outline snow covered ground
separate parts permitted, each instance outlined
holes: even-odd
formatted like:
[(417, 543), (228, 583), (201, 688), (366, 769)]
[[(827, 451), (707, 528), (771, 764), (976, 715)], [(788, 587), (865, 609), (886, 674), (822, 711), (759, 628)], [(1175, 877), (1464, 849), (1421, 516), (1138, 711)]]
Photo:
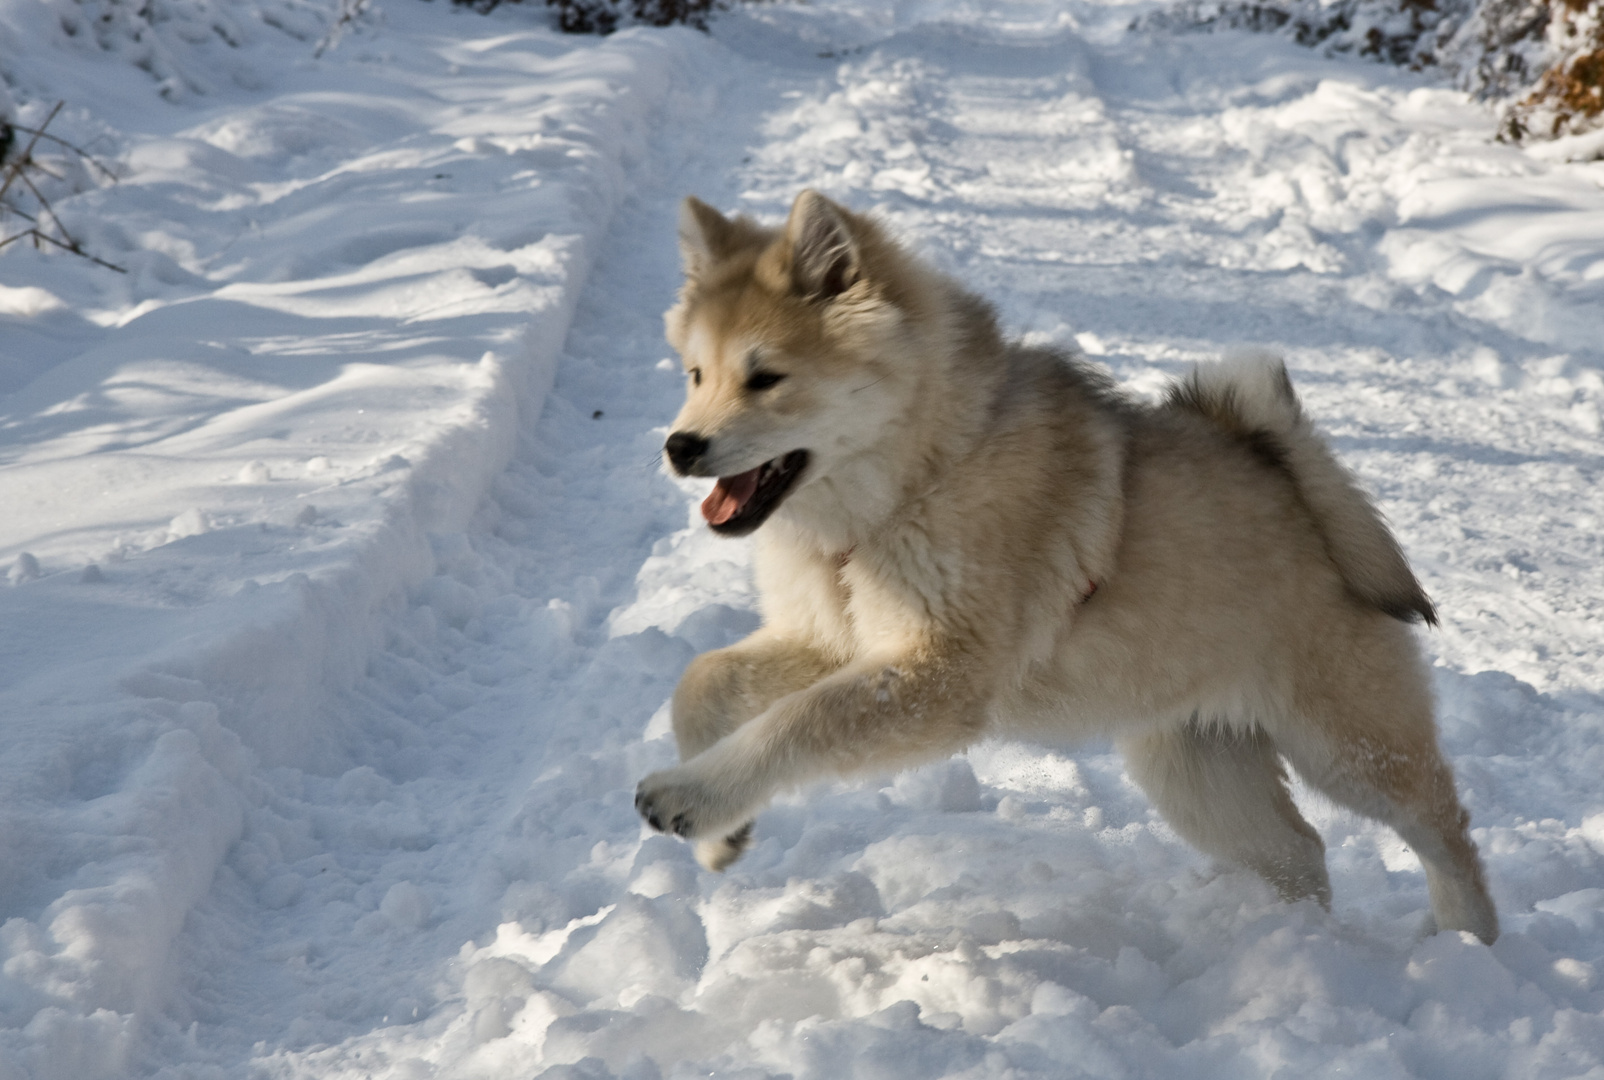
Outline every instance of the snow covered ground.
[[(552, 35), (535, 8), (475, 14), (399, 0), (314, 61), (327, 14), (297, 0), (187, 0), (178, 17), (104, 49), (43, 0), (0, 0), (0, 65), (28, 121), (66, 98), (61, 131), (117, 165), (119, 184), (64, 170), (56, 202), (93, 251), (131, 271), (121, 276), (64, 255), (8, 249), (0, 267), (0, 586), (0, 1076), (65, 1077), (1110, 1077), (1604, 1077), (1604, 444), (1604, 163), (1568, 164), (1491, 143), (1491, 114), (1413, 74), (1314, 55), (1272, 36), (1129, 34), (1134, 5), (989, 0), (755, 5), (720, 17), (712, 32), (632, 30), (601, 41)], [(1442, 725), (1504, 918), (1496, 947), (1418, 932), (1427, 902), (1418, 863), (1390, 833), (1306, 798), (1331, 855), (1335, 910), (1282, 905), (1252, 876), (1211, 866), (1159, 823), (1106, 748), (993, 745), (904, 776), (802, 792), (763, 815), (753, 852), (723, 877), (700, 872), (677, 840), (644, 834), (630, 803), (635, 779), (673, 758), (663, 704), (688, 657), (754, 626), (744, 547), (698, 527), (699, 487), (664, 477), (656, 454), (682, 388), (658, 321), (678, 282), (674, 208), (682, 193), (773, 218), (803, 185), (880, 212), (919, 249), (993, 298), (1017, 331), (1084, 349), (1139, 393), (1236, 341), (1283, 348), (1309, 407), (1394, 521), (1444, 619), (1425, 639), (1437, 665)]]

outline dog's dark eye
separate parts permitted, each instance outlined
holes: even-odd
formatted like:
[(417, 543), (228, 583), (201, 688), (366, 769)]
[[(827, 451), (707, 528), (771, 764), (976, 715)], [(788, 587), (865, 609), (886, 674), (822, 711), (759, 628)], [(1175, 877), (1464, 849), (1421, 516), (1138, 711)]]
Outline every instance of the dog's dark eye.
[(694, 386), (700, 386), (702, 381), (702, 370), (698, 367), (694, 367), (688, 370)]
[(753, 391), (761, 391), (772, 387), (785, 379), (785, 374), (766, 371), (757, 371), (750, 375), (745, 384), (747, 389)]

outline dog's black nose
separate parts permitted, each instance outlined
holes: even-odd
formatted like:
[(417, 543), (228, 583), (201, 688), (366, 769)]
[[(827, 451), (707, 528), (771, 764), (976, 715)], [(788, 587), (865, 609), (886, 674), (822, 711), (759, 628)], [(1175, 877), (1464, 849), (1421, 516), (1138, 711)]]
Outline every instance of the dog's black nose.
[(665, 450), (675, 470), (682, 475), (687, 474), (698, 460), (707, 452), (709, 444), (705, 438), (688, 432), (673, 432), (666, 440)]

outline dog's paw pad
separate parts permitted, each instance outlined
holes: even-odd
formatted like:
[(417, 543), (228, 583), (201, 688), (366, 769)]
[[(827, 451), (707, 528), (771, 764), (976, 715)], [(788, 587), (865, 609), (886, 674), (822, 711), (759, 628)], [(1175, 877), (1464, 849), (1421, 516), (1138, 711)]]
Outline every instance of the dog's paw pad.
[(638, 787), (635, 798), (635, 806), (638, 813), (652, 829), (687, 839), (695, 837), (700, 824), (706, 817), (701, 790), (694, 782), (674, 781), (671, 771), (647, 777)]
[(660, 832), (664, 831), (661, 816), (643, 785), (636, 792), (634, 802), (637, 812), (653, 830)]
[(750, 816), (754, 809), (751, 801), (734, 797), (727, 784), (709, 780), (694, 767), (681, 766), (651, 774), (642, 780), (637, 789), (635, 806), (640, 816), (654, 829), (689, 840), (699, 840), (740, 831), (738, 824)]

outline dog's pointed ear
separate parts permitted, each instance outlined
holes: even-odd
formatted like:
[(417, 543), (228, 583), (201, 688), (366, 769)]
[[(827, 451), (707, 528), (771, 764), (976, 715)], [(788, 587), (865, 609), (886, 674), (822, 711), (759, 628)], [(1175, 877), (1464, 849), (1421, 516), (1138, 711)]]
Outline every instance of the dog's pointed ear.
[(785, 228), (785, 234), (791, 248), (791, 278), (797, 291), (810, 298), (829, 299), (843, 292), (859, 279), (861, 268), (859, 252), (846, 216), (835, 204), (811, 188), (800, 193), (794, 203)]
[(737, 229), (734, 224), (712, 207), (693, 196), (687, 196), (681, 203), (678, 229), (679, 243), (686, 277), (693, 279), (703, 276), (708, 269), (731, 250)]

